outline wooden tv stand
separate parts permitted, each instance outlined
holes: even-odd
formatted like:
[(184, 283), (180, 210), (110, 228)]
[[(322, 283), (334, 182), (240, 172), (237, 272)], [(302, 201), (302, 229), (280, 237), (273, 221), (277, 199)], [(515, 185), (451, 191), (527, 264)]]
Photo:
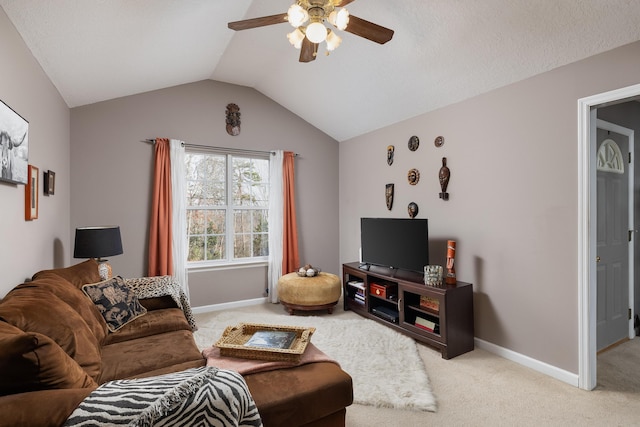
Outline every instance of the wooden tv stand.
[[(375, 266), (360, 266), (360, 262), (343, 264), (343, 287), (344, 309), (353, 311), (363, 316), (379, 322), (419, 341), (439, 349), (444, 359), (449, 359), (474, 349), (473, 290), (472, 284), (458, 281), (457, 285), (445, 285), (441, 288), (425, 286), (422, 274)], [(427, 327), (415, 326), (418, 322)]]

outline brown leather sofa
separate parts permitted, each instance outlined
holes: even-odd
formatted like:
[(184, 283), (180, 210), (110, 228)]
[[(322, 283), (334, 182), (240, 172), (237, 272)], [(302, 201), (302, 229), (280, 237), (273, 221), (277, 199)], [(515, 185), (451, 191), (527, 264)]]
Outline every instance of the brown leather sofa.
[[(205, 365), (205, 361), (195, 343), (191, 326), (183, 313), (170, 296), (141, 299), (140, 303), (147, 309), (147, 313), (127, 324), (116, 332), (110, 332), (102, 315), (81, 289), (84, 284), (100, 282), (96, 261), (90, 260), (64, 269), (48, 270), (36, 273), (31, 280), (14, 288), (0, 302), (0, 426), (60, 426), (80, 403), (100, 384), (111, 380), (154, 376)], [(308, 365), (247, 375), (245, 379), (257, 406), (265, 426), (344, 426), (346, 409), (352, 402), (352, 385), (350, 376), (333, 363), (313, 363)]]

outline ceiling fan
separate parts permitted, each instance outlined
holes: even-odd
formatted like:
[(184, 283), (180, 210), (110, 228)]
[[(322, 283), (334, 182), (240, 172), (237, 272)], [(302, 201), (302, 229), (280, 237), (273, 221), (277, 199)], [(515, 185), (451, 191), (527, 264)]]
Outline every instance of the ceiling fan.
[(316, 59), (319, 43), (326, 42), (327, 55), (340, 45), (341, 39), (335, 32), (324, 25), (325, 20), (336, 28), (356, 35), (380, 44), (386, 43), (393, 37), (394, 31), (352, 15), (343, 7), (356, 0), (297, 0), (289, 9), (287, 13), (237, 21), (228, 23), (228, 28), (237, 31), (288, 22), (296, 29), (287, 36), (292, 45), (301, 50), (299, 62), (309, 62)]

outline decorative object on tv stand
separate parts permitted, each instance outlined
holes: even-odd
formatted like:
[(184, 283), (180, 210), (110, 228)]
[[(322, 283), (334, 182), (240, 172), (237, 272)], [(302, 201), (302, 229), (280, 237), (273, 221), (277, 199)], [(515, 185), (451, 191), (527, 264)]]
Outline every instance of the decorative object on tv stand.
[(232, 136), (236, 136), (240, 134), (240, 110), (238, 104), (231, 103), (226, 106), (226, 130), (228, 134)]
[(33, 220), (38, 218), (39, 192), (38, 194), (39, 180), (39, 168), (28, 164), (28, 171), (27, 175), (28, 177), (27, 184), (25, 187), (25, 220)]
[(419, 147), (419, 139), (418, 137), (414, 135), (415, 136), (411, 136), (408, 142), (408, 147), (410, 151), (416, 151)]
[(439, 197), (444, 200), (449, 200), (449, 193), (446, 192), (447, 188), (450, 178), (450, 170), (447, 166), (447, 161), (446, 157), (442, 157), (442, 166), (439, 171), (439, 179), (442, 192), (439, 193)]
[(321, 270), (309, 264), (306, 264), (297, 271), (298, 276), (303, 277), (313, 277), (319, 274)]
[(393, 163), (394, 159), (394, 153), (395, 149), (394, 145), (388, 145), (387, 148), (387, 162), (390, 167)]
[(407, 178), (410, 185), (416, 185), (419, 181), (420, 177), (420, 173), (417, 169), (413, 168), (408, 171), (408, 173)]
[(385, 185), (385, 196), (387, 209), (390, 210), (392, 209), (394, 197), (394, 183), (390, 183)]
[(408, 213), (410, 218), (414, 218), (418, 213), (419, 212), (418, 205), (414, 202), (410, 202), (408, 206)]
[(48, 170), (50, 171), (45, 171), (43, 174), (43, 191), (45, 195), (54, 195), (55, 193), (55, 172)]
[(29, 123), (6, 104), (0, 100), (0, 148), (1, 162), (0, 181), (4, 181), (16, 184), (28, 184), (28, 135)]
[(455, 285), (457, 282), (454, 262), (455, 264), (456, 242), (453, 240), (447, 240), (446, 268), (445, 283), (448, 285)]
[(429, 286), (436, 287), (441, 287), (443, 282), (443, 270), (442, 266), (438, 265), (428, 265), (424, 267), (424, 283)]
[(435, 147), (442, 147), (444, 144), (444, 138), (443, 136), (439, 136), (435, 138), (434, 143)]
[(99, 265), (99, 274), (102, 279), (106, 280), (112, 277), (112, 269), (107, 259), (103, 259), (103, 257), (118, 255), (123, 254), (120, 229), (119, 226), (97, 226), (95, 227), (86, 227), (76, 228), (74, 251), (74, 258), (96, 258)]

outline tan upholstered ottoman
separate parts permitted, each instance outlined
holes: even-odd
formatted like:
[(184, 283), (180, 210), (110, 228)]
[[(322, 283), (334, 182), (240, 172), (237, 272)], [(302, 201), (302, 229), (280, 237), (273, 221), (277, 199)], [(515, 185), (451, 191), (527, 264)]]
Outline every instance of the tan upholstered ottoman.
[(301, 277), (295, 272), (281, 276), (278, 282), (278, 295), (281, 303), (290, 314), (294, 314), (294, 310), (321, 310), (326, 309), (331, 314), (341, 295), (342, 288), (340, 278), (333, 274), (321, 272), (316, 276), (312, 277)]

